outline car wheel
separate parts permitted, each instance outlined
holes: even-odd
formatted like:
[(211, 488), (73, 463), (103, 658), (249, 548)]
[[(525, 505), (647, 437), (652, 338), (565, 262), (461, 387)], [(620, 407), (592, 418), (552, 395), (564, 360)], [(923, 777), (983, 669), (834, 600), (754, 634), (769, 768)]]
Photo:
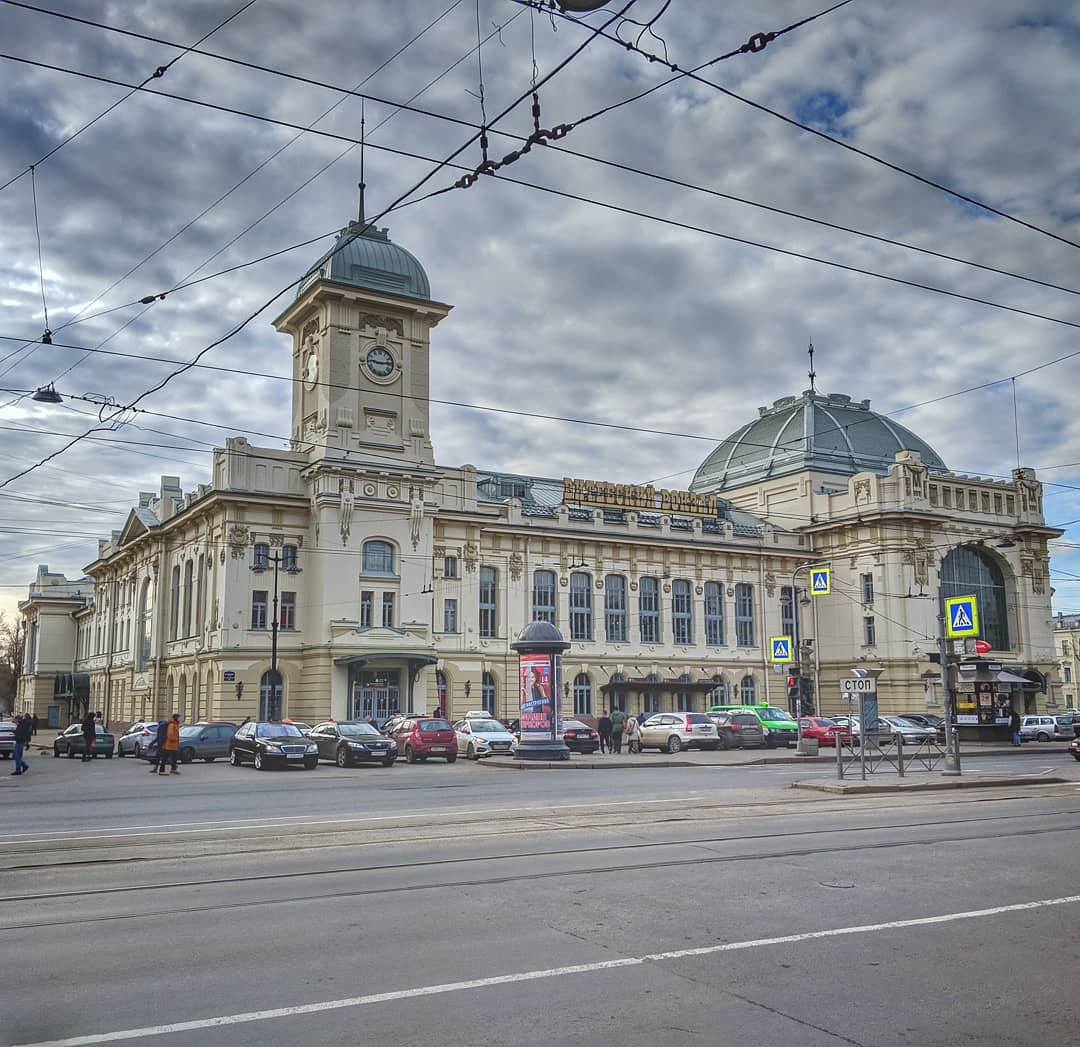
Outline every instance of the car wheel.
[(194, 756), (194, 750), (190, 747), (185, 747), (180, 754), (180, 759), (182, 763), (189, 764), (193, 762)]
[(123, 758), (125, 754), (121, 746), (117, 747), (116, 755), (121, 758)]
[[(387, 768), (392, 767), (396, 761), (396, 757), (390, 757), (382, 760), (382, 765)], [(1080, 757), (1076, 758), (1080, 759)]]
[(728, 750), (730, 747), (728, 740), (724, 737), (721, 737), (718, 742), (718, 748), (722, 750)]
[(683, 746), (681, 739), (676, 735), (672, 735), (667, 739), (666, 751), (670, 754), (674, 754), (679, 752), (682, 750)]
[(1045, 732), (1039, 732), (1036, 736), (1036, 740), (1042, 742), (1046, 742), (1050, 740), (1050, 736)]
[(316, 757), (315, 759), (307, 758), (303, 761), (305, 770), (313, 770), (318, 768), (318, 758)]
[(228, 758), (230, 766), (240, 766), (241, 760), (236, 750), (230, 749)]
[(75, 754), (73, 747), (68, 746), (66, 754), (69, 759), (73, 759)]
[(105, 754), (105, 759), (111, 759), (113, 758), (113, 754), (114, 753), (110, 752)]
[(407, 763), (414, 764), (417, 762), (417, 758), (411, 746), (406, 746), (405, 755)]
[(59, 758), (60, 754), (59, 746), (54, 745), (53, 750), (53, 754), (54, 758)]
[(347, 749), (343, 745), (337, 749), (335, 759), (336, 765), (340, 768), (346, 768), (349, 764), (349, 754)]
[(262, 753), (256, 752), (254, 756), (253, 763), (255, 769), (260, 771), (265, 769)]
[(449, 764), (453, 764), (457, 759), (457, 753), (451, 753), (446, 756), (446, 762)]
[(776, 748), (777, 744), (775, 740), (770, 736), (766, 738), (766, 747), (770, 749)]
[(136, 742), (134, 749), (133, 755), (137, 758), (141, 758), (143, 754), (142, 748), (140, 744)]
[(472, 760), (477, 760), (477, 757), (474, 745), (470, 743), (467, 750), (467, 759)]
[(1076, 759), (1079, 763), (1080, 761), (1080, 753), (1073, 753), (1074, 759)]

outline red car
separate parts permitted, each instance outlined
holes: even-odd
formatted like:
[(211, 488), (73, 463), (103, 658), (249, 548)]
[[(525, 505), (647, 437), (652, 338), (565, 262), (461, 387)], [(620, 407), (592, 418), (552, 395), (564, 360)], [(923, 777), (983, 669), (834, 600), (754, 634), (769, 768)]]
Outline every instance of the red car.
[(836, 747), (838, 735), (843, 742), (851, 743), (851, 732), (849, 727), (838, 724), (831, 719), (822, 717), (804, 717), (799, 721), (803, 737), (817, 740), (821, 747)]
[(398, 753), (404, 755), (408, 763), (424, 762), (431, 756), (445, 759), (447, 763), (454, 763), (457, 758), (457, 735), (447, 719), (416, 714), (394, 716), (383, 725), (382, 732), (396, 741)]

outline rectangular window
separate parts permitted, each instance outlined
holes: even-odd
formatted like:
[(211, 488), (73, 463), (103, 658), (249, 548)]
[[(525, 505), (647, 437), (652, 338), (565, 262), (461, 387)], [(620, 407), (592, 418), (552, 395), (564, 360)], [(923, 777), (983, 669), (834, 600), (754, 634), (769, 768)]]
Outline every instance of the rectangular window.
[(874, 594), (873, 577), (872, 573), (865, 573), (861, 575), (862, 602), (866, 604), (870, 604), (874, 602)]
[(723, 646), (724, 640), (723, 586), (716, 582), (707, 582), (704, 587), (705, 607), (705, 634), (706, 644), (710, 646)]
[(738, 583), (735, 588), (736, 644), (741, 647), (753, 647), (755, 642), (754, 599), (754, 591), (753, 586), (747, 583)]
[(257, 570), (266, 570), (269, 566), (269, 545), (265, 543), (258, 543), (253, 546), (253, 567)]
[(394, 610), (395, 594), (391, 592), (384, 592), (382, 595), (382, 627), (392, 628), (394, 625)]
[(448, 579), (458, 579), (458, 561), (456, 556), (448, 556), (444, 558), (444, 577)]
[(268, 625), (268, 592), (264, 590), (257, 590), (252, 592), (251, 623), (251, 629), (266, 629)]
[(608, 575), (605, 581), (605, 630), (608, 643), (627, 643), (627, 618), (626, 579), (620, 575)]
[(794, 636), (794, 620), (795, 607), (792, 586), (782, 586), (780, 592), (781, 631), (783, 635)]
[(684, 645), (691, 645), (693, 641), (692, 614), (692, 597), (691, 582), (684, 580), (676, 580), (672, 586), (673, 601), (672, 608), (673, 639), (675, 644)]
[(532, 602), (532, 618), (536, 621), (544, 621), (554, 625), (556, 621), (556, 577), (554, 571), (542, 570), (534, 571)]
[(659, 584), (657, 579), (652, 577), (642, 577), (639, 582), (639, 618), (642, 643), (657, 644), (661, 642), (659, 606)]
[(869, 616), (864, 618), (864, 646), (872, 646), (876, 644), (876, 638), (875, 617)]
[(479, 635), (483, 638), (493, 638), (497, 636), (497, 570), (492, 567), (482, 566), (480, 570), (479, 587)]
[(944, 508), (952, 508), (952, 489), (948, 487), (942, 487), (942, 504)]
[(285, 545), (282, 547), (281, 562), (282, 568), (287, 571), (297, 570), (297, 562), (298, 550), (296, 545)]
[(374, 598), (374, 593), (371, 591), (362, 591), (360, 601), (360, 613), (359, 624), (360, 628), (370, 628), (372, 625), (372, 617)]
[(570, 575), (570, 640), (591, 641), (593, 637), (591, 575), (581, 572), (575, 572)]
[(929, 487), (929, 500), (932, 507), (938, 506), (939, 500), (939, 490), (937, 485), (931, 484)]
[(280, 597), (279, 608), (279, 624), (281, 629), (286, 630), (296, 630), (296, 592), (282, 592)]
[(1068, 640), (1064, 640), (1061, 642), (1062, 652), (1063, 655), (1069, 655), (1069, 649)]
[(1067, 666), (1063, 668), (1063, 683), (1072, 683), (1071, 674), (1071, 668)]
[(994, 513), (1000, 515), (1003, 511), (1003, 500), (1001, 494), (995, 493), (993, 497)]
[(458, 604), (457, 599), (444, 599), (444, 616), (443, 631), (446, 633), (457, 633), (458, 629), (457, 620), (457, 616)]

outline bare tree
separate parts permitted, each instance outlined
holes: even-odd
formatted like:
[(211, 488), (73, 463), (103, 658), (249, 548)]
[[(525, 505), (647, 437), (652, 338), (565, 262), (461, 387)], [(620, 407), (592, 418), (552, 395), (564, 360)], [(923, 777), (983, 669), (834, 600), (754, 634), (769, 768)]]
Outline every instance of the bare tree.
[(9, 620), (4, 612), (0, 611), (0, 708), (10, 709), (14, 708), (19, 677), (22, 673), (26, 632), (24, 619), (21, 614), (13, 621)]

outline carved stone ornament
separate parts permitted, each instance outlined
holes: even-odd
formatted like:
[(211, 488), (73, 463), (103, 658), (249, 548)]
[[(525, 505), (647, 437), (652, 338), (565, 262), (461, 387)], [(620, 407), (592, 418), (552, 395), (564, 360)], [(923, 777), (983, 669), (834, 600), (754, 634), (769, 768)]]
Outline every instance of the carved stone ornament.
[(224, 564), (226, 557), (225, 548), (221, 548), (219, 555), (219, 560), (220, 564)]
[(524, 566), (524, 559), (520, 553), (514, 551), (508, 559), (508, 567), (512, 581), (517, 581), (521, 578)]
[(929, 565), (927, 555), (920, 553), (915, 556), (914, 561), (914, 579), (916, 583), (921, 586), (925, 586), (929, 584)]
[(399, 488), (391, 485), (387, 489), (387, 497), (390, 498), (397, 499), (400, 494)]
[(776, 577), (773, 571), (769, 571), (765, 573), (764, 582), (767, 596), (771, 598), (774, 596), (776, 587)]
[(475, 571), (478, 561), (479, 553), (479, 549), (476, 543), (472, 542), (466, 542), (463, 548), (463, 560), (467, 571), (471, 572)]
[(245, 525), (233, 525), (230, 529), (228, 535), (228, 542), (230, 546), (230, 551), (232, 559), (238, 559), (243, 558), (246, 554), (246, 546), (252, 541), (254, 537)]
[(417, 549), (419, 545), (424, 514), (424, 505), (421, 491), (413, 491), (410, 501), (410, 537), (413, 549)]
[(595, 582), (595, 588), (598, 590), (603, 590), (604, 586), (604, 582), (602, 578), (597, 578)]
[(671, 592), (671, 587), (670, 583), (664, 583), (663, 590), (666, 594)]
[(359, 317), (359, 327), (377, 330), (382, 329), (394, 332), (403, 337), (404, 331), (402, 319), (375, 313), (361, 313)]
[(377, 488), (375, 484), (371, 483), (366, 483), (363, 488), (363, 494), (367, 497), (375, 497), (377, 493)]
[(268, 539), (269, 545), (279, 547), (284, 545), (284, 536), (280, 534), (271, 534)]
[(638, 584), (636, 581), (632, 581), (628, 584), (631, 591), (636, 592), (638, 588)]
[(700, 596), (703, 595), (703, 586), (697, 585), (695, 588), (696, 595)]
[(341, 478), (339, 482), (339, 526), (343, 547), (347, 544), (351, 529), (351, 522), (355, 501), (354, 480)]
[(854, 486), (854, 496), (856, 503), (863, 502), (869, 502), (871, 498), (871, 482), (867, 479), (857, 480)]

